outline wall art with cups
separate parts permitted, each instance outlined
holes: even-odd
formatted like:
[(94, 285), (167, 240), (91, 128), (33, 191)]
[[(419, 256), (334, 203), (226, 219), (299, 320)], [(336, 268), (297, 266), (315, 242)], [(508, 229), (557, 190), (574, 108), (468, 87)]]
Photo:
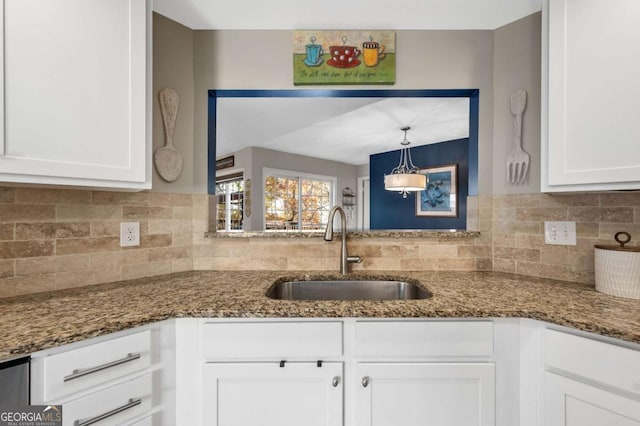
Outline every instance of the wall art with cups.
[(394, 84), (396, 71), (395, 32), (389, 31), (346, 30), (342, 31), (313, 31), (306, 30), (293, 32), (293, 57), (294, 85), (348, 84)]

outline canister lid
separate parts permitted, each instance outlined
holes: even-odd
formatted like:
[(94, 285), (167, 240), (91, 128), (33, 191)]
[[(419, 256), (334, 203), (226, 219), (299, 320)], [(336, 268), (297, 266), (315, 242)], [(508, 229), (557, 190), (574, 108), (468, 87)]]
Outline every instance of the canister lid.
[(627, 232), (622, 231), (616, 233), (614, 237), (619, 244), (620, 245), (594, 245), (594, 247), (598, 249), (618, 251), (631, 252), (640, 252), (640, 247), (636, 246), (624, 246), (631, 241), (631, 235)]

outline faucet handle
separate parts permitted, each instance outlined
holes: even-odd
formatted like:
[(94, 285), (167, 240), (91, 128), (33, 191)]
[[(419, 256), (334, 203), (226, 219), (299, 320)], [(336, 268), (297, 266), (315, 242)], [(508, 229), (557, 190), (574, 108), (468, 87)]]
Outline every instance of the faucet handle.
[(347, 263), (361, 263), (362, 261), (361, 257), (359, 256), (347, 256)]

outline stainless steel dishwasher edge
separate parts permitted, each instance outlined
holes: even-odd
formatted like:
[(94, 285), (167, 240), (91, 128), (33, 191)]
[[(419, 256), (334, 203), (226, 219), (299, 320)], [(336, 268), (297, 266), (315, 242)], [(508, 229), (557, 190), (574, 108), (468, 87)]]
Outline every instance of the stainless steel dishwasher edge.
[(21, 407), (28, 406), (30, 402), (30, 357), (28, 356), (0, 362), (0, 407)]

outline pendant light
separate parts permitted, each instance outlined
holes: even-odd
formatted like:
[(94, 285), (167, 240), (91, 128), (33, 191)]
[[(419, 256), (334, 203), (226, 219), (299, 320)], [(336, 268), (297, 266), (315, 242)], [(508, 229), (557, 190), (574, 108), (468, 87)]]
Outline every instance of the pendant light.
[(401, 143), (402, 147), (400, 153), (400, 161), (397, 167), (392, 170), (390, 174), (386, 175), (384, 179), (385, 186), (385, 190), (396, 191), (402, 194), (403, 198), (407, 198), (408, 193), (425, 190), (426, 184), (426, 176), (419, 173), (419, 169), (414, 165), (412, 161), (409, 147), (410, 143), (407, 139), (407, 132), (411, 128), (407, 126), (400, 129), (404, 132), (404, 138)]

